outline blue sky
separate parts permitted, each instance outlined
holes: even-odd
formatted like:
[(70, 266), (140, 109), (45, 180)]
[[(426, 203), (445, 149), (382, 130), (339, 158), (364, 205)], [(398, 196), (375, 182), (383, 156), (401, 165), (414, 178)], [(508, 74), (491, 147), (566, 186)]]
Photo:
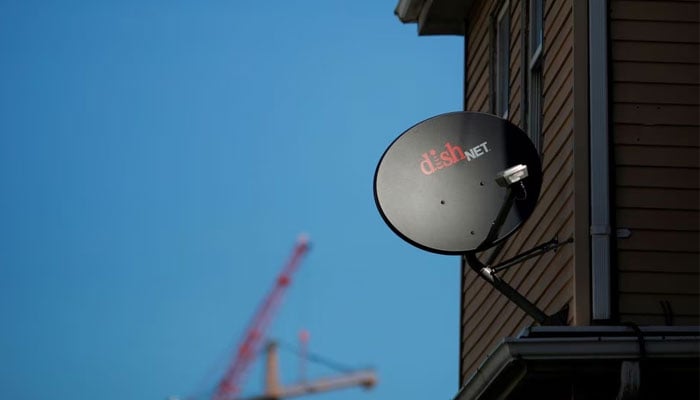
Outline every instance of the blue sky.
[[(403, 131), (429, 116), (461, 109), (463, 57), (461, 37), (417, 37), (415, 25), (402, 25), (392, 13), (397, 1), (316, 1), (294, 2), (193, 1), (0, 1), (0, 6), (0, 255), (0, 397), (15, 399), (164, 399), (170, 395), (190, 396), (211, 391), (231, 359), (238, 341), (302, 231), (310, 235), (312, 245), (268, 332), (268, 337), (295, 344), (300, 328), (310, 331), (310, 351), (351, 366), (374, 366), (380, 383), (372, 392), (350, 389), (307, 397), (321, 400), (450, 399), (457, 391), (459, 312), (459, 259), (427, 253), (402, 242), (382, 221), (371, 197), (374, 169), (385, 148)], [(282, 381), (289, 384), (297, 378), (299, 361), (293, 354), (282, 352)], [(262, 373), (258, 362), (245, 380), (244, 395), (260, 394)], [(309, 366), (309, 379), (334, 372), (321, 366)]]

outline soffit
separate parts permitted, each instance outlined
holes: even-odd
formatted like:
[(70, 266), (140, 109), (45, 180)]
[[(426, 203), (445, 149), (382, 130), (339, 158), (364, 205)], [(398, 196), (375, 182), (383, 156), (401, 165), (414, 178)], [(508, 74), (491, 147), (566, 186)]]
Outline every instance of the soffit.
[(418, 35), (464, 35), (464, 22), (468, 12), (475, 0), (400, 0), (396, 6), (395, 13), (402, 23), (418, 23)]

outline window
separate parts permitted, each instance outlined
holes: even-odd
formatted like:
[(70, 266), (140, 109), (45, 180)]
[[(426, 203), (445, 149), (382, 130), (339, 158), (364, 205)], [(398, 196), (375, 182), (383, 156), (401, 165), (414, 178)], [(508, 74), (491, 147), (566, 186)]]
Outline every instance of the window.
[(543, 106), (542, 80), (543, 72), (543, 0), (531, 0), (529, 4), (529, 10), (527, 64), (528, 68), (527, 73), (527, 130), (536, 148), (541, 151), (542, 122)]
[(504, 118), (508, 118), (509, 107), (510, 85), (510, 75), (509, 71), (510, 59), (510, 15), (509, 4), (507, 1), (499, 10), (495, 23), (494, 75), (495, 75), (494, 84), (495, 93), (494, 106), (494, 113), (499, 116)]

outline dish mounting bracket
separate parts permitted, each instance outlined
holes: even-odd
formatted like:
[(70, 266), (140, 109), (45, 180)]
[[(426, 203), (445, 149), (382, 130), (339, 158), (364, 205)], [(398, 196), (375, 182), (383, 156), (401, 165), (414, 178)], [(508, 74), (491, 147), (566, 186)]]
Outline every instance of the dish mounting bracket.
[[(568, 306), (556, 313), (548, 315), (499, 276), (499, 272), (521, 263), (529, 259), (543, 254), (549, 251), (553, 251), (566, 244), (574, 242), (572, 237), (560, 243), (556, 237), (549, 241), (538, 245), (526, 251), (492, 266), (483, 264), (477, 256), (476, 251), (468, 252), (462, 255), (464, 262), (482, 278), (537, 321), (541, 325), (566, 325), (568, 318)], [(525, 175), (514, 182), (506, 182), (502, 180), (498, 183), (502, 186), (506, 186), (507, 193), (498, 214), (494, 220), (483, 244), (487, 248), (492, 246), (492, 242), (496, 239), (506, 219), (516, 200), (523, 199), (527, 196), (521, 181), (528, 176), (525, 170)], [(498, 246), (489, 258), (489, 264), (497, 257), (497, 253), (502, 247)]]

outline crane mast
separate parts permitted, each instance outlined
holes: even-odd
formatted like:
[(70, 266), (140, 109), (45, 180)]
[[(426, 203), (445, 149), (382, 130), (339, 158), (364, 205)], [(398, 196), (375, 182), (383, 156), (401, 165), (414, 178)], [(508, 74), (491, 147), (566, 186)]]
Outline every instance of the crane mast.
[(240, 343), (235, 356), (217, 387), (212, 400), (234, 400), (240, 391), (240, 385), (247, 370), (254, 359), (260, 347), (261, 342), (286, 289), (290, 284), (292, 276), (297, 269), (303, 256), (309, 249), (308, 239), (302, 235), (298, 240), (291, 255), (278, 276), (271, 290), (259, 307), (248, 327)]

